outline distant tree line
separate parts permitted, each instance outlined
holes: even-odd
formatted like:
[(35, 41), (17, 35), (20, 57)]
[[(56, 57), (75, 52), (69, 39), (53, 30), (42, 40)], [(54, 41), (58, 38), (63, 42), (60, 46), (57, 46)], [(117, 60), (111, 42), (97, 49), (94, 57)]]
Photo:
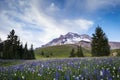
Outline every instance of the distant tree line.
[(30, 49), (28, 49), (27, 44), (27, 42), (23, 48), (23, 46), (20, 41), (20, 40), (16, 34), (15, 35), (15, 30), (12, 30), (5, 41), (0, 43), (0, 58), (3, 59), (35, 59), (33, 47), (33, 46), (32, 44)]
[(83, 53), (82, 48), (81, 46), (77, 46), (77, 51), (76, 53), (74, 48), (73, 48), (70, 53), (70, 56), (68, 57), (84, 57)]

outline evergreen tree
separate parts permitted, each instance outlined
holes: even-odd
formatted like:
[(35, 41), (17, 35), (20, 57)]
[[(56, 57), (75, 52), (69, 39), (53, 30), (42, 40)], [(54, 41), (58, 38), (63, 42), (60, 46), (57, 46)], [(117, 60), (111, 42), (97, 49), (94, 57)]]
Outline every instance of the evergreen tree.
[(6, 40), (3, 44), (3, 58), (2, 56), (3, 59), (7, 58), (7, 50), (6, 52), (7, 48), (7, 44), (6, 46), (7, 41)]
[(53, 56), (53, 53), (51, 51), (50, 55)]
[(20, 46), (18, 48), (18, 53), (19, 59), (25, 59), (23, 58), (24, 56), (24, 52), (23, 45), (21, 43)]
[(3, 44), (1, 38), (0, 39), (0, 58), (2, 58), (3, 54)]
[(7, 59), (14, 59), (12, 58), (17, 59), (18, 58), (17, 51), (17, 47), (20, 45), (16, 43), (18, 43), (18, 37), (19, 36), (15, 35), (15, 31), (13, 29), (8, 36), (6, 41), (4, 43), (3, 48), (4, 46), (3, 53), (4, 56), (3, 57)]
[(84, 57), (83, 53), (82, 48), (81, 46), (76, 47), (78, 48), (77, 51), (77, 57)]
[(23, 57), (25, 59), (29, 59), (29, 54), (28, 56), (29, 52), (27, 47), (27, 43), (26, 43), (24, 48), (24, 52)]
[(42, 50), (41, 55), (44, 56), (44, 52)]
[(70, 53), (70, 57), (75, 57), (75, 52), (74, 47)]
[(30, 52), (31, 59), (35, 59), (34, 50), (33, 49), (33, 45), (31, 45)]
[(98, 26), (95, 31), (95, 34), (93, 34), (91, 46), (92, 49), (91, 52), (93, 56), (108, 56), (110, 53), (110, 47), (108, 41), (108, 39), (103, 31), (101, 27)]

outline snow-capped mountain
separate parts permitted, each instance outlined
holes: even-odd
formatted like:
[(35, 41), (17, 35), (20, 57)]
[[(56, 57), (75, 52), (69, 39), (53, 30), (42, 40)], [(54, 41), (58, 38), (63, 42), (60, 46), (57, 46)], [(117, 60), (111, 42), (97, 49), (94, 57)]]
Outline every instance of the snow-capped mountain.
[(44, 45), (43, 46), (43, 47), (50, 46), (58, 45), (69, 44), (75, 44), (79, 42), (80, 41), (92, 42), (91, 41), (91, 37), (88, 35), (84, 34), (80, 35), (76, 33), (69, 32), (65, 35), (62, 35), (58, 38), (54, 39), (48, 43)]
[[(46, 44), (44, 45), (42, 45), (42, 47), (46, 47), (50, 46), (59, 45), (70, 44), (81, 45), (83, 47), (91, 49), (91, 44), (92, 38), (88, 35), (84, 34), (80, 35), (76, 33), (68, 32), (70, 33), (68, 33), (64, 35), (60, 35), (60, 37), (59, 37), (55, 39), (54, 39)], [(120, 49), (120, 42), (109, 42), (109, 44), (112, 50), (113, 49)]]

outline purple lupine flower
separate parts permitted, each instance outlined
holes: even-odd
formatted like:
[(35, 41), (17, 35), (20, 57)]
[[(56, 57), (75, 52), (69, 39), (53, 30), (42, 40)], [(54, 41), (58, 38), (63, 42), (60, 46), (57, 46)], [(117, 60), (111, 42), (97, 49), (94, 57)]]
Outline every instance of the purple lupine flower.
[(69, 75), (65, 75), (65, 79), (68, 80), (70, 80), (70, 76)]
[(59, 75), (60, 75), (58, 71), (56, 71), (55, 75), (55, 79), (58, 80), (59, 80)]

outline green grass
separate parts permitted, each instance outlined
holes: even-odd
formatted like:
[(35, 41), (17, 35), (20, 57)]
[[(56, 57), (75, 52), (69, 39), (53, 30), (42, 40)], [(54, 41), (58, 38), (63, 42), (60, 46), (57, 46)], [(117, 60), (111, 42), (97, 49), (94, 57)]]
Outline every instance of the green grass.
[(120, 49), (113, 49), (115, 50), (111, 50), (111, 53), (117, 52), (119, 54), (116, 56), (120, 56)]
[(16, 60), (0, 60), (0, 65), (1, 67), (5, 67), (15, 65), (22, 63), (22, 61)]
[[(74, 48), (76, 53), (77, 49), (77, 46), (76, 45), (68, 44), (66, 45), (53, 46), (42, 48), (36, 49), (35, 52), (36, 59), (45, 58), (48, 56), (51, 58), (68, 58), (70, 55), (70, 53), (73, 47)], [(88, 56), (87, 57), (91, 56), (90, 52), (91, 51), (84, 48), (83, 49), (84, 56)], [(44, 56), (41, 56), (41, 52), (43, 51), (44, 52)], [(51, 54), (53, 55), (50, 55)]]
[[(77, 50), (77, 46), (72, 44), (65, 44), (67, 45), (62, 45), (52, 46), (41, 48), (35, 50), (35, 55), (36, 59), (47, 58), (68, 58), (70, 55), (70, 53), (73, 47), (75, 50), (75, 54)], [(91, 49), (86, 48), (82, 48), (84, 56), (87, 57), (91, 57), (92, 56), (90, 50)], [(113, 49), (115, 50), (111, 50), (111, 54), (115, 52), (119, 53), (118, 54), (117, 56), (120, 56), (120, 49)], [(42, 50), (44, 52), (44, 56), (41, 55)], [(51, 54), (53, 55), (50, 55)], [(48, 56), (50, 57), (47, 57)]]
[(111, 53), (115, 52), (119, 52), (120, 54), (120, 49), (113, 49), (115, 50), (111, 50)]

